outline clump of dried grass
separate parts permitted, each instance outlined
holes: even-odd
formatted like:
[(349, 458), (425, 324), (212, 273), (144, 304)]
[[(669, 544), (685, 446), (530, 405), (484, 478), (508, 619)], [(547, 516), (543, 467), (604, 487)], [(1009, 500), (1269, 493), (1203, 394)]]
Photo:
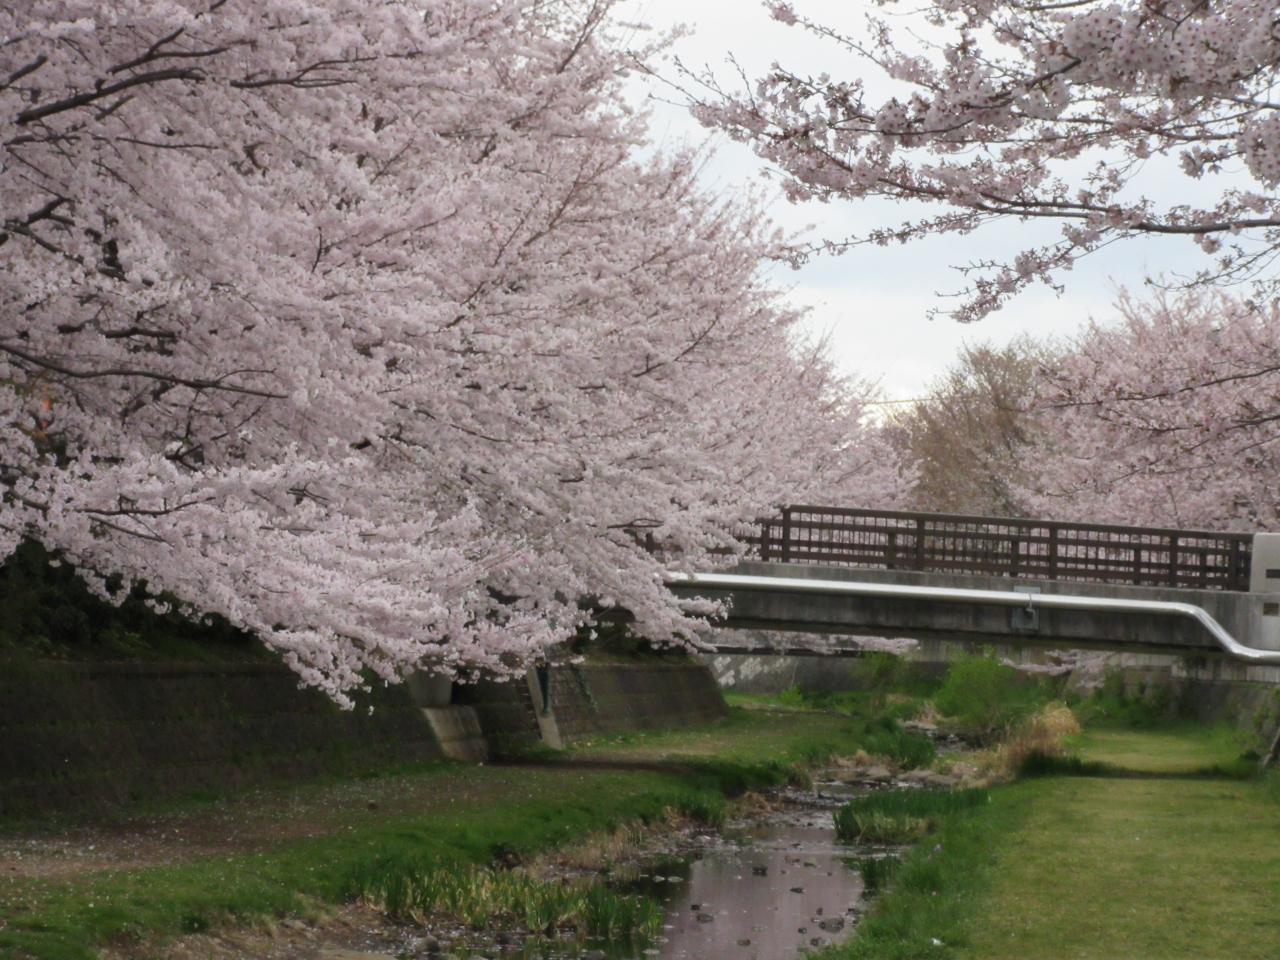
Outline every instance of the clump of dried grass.
[(937, 725), (943, 718), (934, 705), (932, 701), (926, 701), (920, 708), (913, 719), (918, 722)]
[(1055, 701), (1048, 704), (1039, 711), (1012, 728), (1004, 739), (988, 753), (983, 764), (986, 777), (992, 782), (1015, 779), (1028, 757), (1036, 754), (1047, 757), (1062, 757), (1066, 755), (1065, 739), (1083, 732), (1079, 722), (1067, 704)]
[[(623, 824), (612, 830), (596, 831), (560, 849), (542, 855), (530, 865), (530, 872), (539, 877), (559, 875), (566, 871), (595, 872), (638, 855), (661, 835), (672, 828), (666, 823), (645, 824), (639, 820)], [(673, 819), (678, 815), (672, 809), (667, 815)]]

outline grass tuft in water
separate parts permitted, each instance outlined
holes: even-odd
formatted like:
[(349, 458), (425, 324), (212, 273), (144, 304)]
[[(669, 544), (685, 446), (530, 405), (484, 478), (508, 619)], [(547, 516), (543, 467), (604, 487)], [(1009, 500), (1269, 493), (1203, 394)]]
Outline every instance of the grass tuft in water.
[(990, 802), (988, 791), (980, 789), (961, 790), (898, 790), (878, 792), (855, 798), (835, 812), (834, 818), (837, 834), (844, 841), (895, 843), (910, 842), (934, 830), (941, 818)]
[(896, 874), (903, 862), (898, 856), (882, 856), (853, 858), (850, 862), (862, 877), (865, 890), (869, 893), (874, 894), (884, 887)]

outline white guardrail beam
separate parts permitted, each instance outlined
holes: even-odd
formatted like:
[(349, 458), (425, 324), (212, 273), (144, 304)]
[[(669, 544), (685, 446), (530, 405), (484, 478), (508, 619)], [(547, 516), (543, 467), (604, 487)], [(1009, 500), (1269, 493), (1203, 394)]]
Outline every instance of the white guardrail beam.
[(1224, 652), (1237, 659), (1254, 664), (1280, 665), (1280, 650), (1264, 650), (1246, 646), (1238, 641), (1203, 608), (1193, 604), (1175, 602), (997, 591), (990, 590), (777, 577), (768, 577), (721, 573), (697, 573), (667, 572), (664, 578), (667, 585), (687, 589), (699, 586), (723, 590), (741, 589), (755, 591), (787, 593), (807, 593), (864, 597), (1002, 605), (1027, 609), (1055, 609), (1173, 616), (1193, 619), (1207, 630)]

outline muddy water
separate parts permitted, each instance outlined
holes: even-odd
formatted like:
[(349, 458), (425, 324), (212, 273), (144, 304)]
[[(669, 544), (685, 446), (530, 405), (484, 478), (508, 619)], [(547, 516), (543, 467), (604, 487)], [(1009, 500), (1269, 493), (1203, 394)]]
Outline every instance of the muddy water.
[(665, 874), (656, 871), (645, 882), (645, 891), (661, 899), (666, 909), (663, 939), (644, 952), (658, 960), (698, 960), (702, 958), (740, 958), (744, 960), (794, 960), (802, 950), (821, 946), (844, 937), (863, 891), (861, 876), (846, 862), (852, 851), (836, 842), (829, 810), (815, 810), (727, 835), (685, 864), (667, 866)]

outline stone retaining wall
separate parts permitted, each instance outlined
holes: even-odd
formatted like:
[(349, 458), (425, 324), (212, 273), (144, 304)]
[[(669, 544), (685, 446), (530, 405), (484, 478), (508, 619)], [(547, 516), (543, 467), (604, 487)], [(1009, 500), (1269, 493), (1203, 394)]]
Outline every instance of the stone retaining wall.
[(436, 760), (442, 755), (427, 722), (403, 686), (383, 687), (359, 698), (356, 710), (342, 711), (320, 691), (299, 688), (296, 674), (279, 664), (176, 664), (172, 663), (76, 664), (0, 662), (0, 817), (36, 814), (53, 809), (101, 807), (341, 773), (362, 772), (395, 763)]

